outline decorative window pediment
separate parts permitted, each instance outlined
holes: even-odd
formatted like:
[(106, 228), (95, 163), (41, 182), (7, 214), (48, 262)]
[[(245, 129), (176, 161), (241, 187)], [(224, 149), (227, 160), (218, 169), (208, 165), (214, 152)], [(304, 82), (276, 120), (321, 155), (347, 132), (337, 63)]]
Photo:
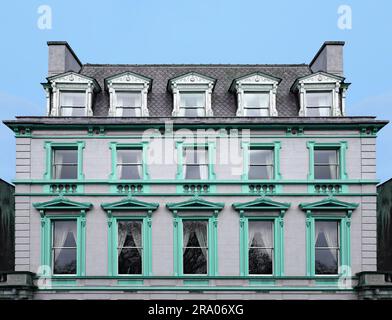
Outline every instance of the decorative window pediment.
[(172, 116), (179, 116), (192, 117), (197, 116), (213, 116), (213, 113), (211, 105), (211, 96), (216, 80), (210, 77), (195, 72), (191, 72), (186, 74), (170, 79), (168, 83), (168, 90), (173, 93), (173, 109)]
[(145, 202), (138, 200), (137, 200), (131, 197), (127, 198), (117, 202), (109, 203), (105, 203), (101, 204), (101, 207), (106, 211), (122, 210), (131, 211), (151, 211), (155, 210), (159, 207), (159, 203), (153, 203)]
[(109, 116), (149, 116), (147, 105), (147, 95), (152, 85), (152, 79), (129, 71), (106, 78), (105, 81), (105, 86), (109, 92), (110, 98), (110, 103)]
[(301, 203), (300, 206), (301, 209), (306, 211), (311, 210), (315, 211), (322, 210), (336, 210), (347, 211), (351, 211), (357, 208), (359, 204), (353, 203), (344, 202), (334, 198), (328, 198), (317, 202), (309, 203)]
[(46, 92), (47, 104), (47, 116), (93, 116), (92, 107), (93, 93), (100, 91), (100, 87), (96, 80), (90, 77), (73, 72), (67, 72), (62, 74), (57, 75), (47, 78), (48, 82), (43, 85)]
[(286, 211), (290, 207), (290, 203), (284, 203), (278, 202), (265, 198), (259, 198), (257, 199), (249, 202), (241, 203), (233, 203), (233, 208), (237, 211), (246, 211), (269, 210), (277, 210), (282, 211), (280, 210)]
[(195, 197), (191, 199), (183, 202), (174, 203), (170, 203), (166, 204), (167, 208), (172, 211), (185, 211), (192, 210), (203, 211), (201, 210), (210, 211), (219, 211), (223, 209), (224, 205), (224, 203), (209, 202), (209, 201), (202, 199), (198, 197)]
[(78, 202), (74, 201), (61, 197), (54, 199), (47, 202), (37, 203), (33, 203), (34, 208), (42, 212), (50, 210), (65, 210), (84, 211), (88, 210), (92, 207), (92, 203), (82, 202)]
[(277, 116), (278, 113), (276, 109), (276, 97), (277, 87), (281, 81), (281, 79), (261, 72), (256, 72), (233, 80), (231, 85), (229, 91), (236, 93), (238, 106), (237, 111), (237, 116)]
[(345, 78), (332, 74), (321, 71), (312, 74), (298, 78), (291, 87), (291, 91), (299, 95), (299, 103), (300, 105), (299, 116), (345, 116), (345, 101), (346, 91), (349, 85), (350, 84), (344, 82)]

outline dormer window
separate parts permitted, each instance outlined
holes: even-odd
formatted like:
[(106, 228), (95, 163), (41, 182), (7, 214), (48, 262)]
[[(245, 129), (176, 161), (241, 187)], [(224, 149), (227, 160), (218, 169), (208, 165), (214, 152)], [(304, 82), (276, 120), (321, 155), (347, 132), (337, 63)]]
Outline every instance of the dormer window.
[(308, 91), (306, 94), (306, 112), (308, 116), (332, 116), (332, 105), (333, 91)]
[(136, 117), (141, 116), (142, 112), (142, 96), (141, 92), (123, 91), (117, 91), (115, 98), (116, 101), (115, 106), (115, 116), (122, 117), (120, 116), (129, 117)]
[(149, 112), (147, 106), (147, 94), (151, 87), (152, 81), (150, 78), (131, 72), (125, 72), (105, 79), (105, 84), (110, 96), (110, 103), (109, 116), (118, 117), (134, 117), (149, 116)]
[(84, 116), (86, 111), (86, 93), (82, 91), (60, 91), (60, 116)]
[(180, 95), (180, 101), (179, 116), (190, 117), (201, 117), (205, 116), (205, 93), (195, 92), (181, 92)]
[(212, 78), (193, 72), (172, 79), (169, 81), (168, 88), (173, 94), (173, 109), (172, 116), (189, 117), (196, 117), (213, 116), (213, 112), (211, 106), (211, 96), (216, 80)]
[(345, 99), (346, 91), (349, 85), (350, 84), (344, 83), (344, 78), (336, 75), (320, 71), (297, 79), (291, 88), (291, 91), (298, 94), (299, 98), (299, 106), (300, 104), (299, 116), (306, 116), (315, 117), (319, 116), (323, 117), (334, 116), (345, 116)]
[(249, 116), (251, 117), (255, 116), (262, 117), (277, 116), (278, 114), (276, 107), (276, 99), (277, 87), (281, 80), (281, 79), (259, 72), (258, 72), (235, 79), (231, 84), (230, 91), (236, 93), (238, 106), (236, 116)]
[(48, 78), (48, 82), (43, 85), (47, 93), (47, 116), (63, 116), (67, 117), (74, 116), (93, 116), (92, 106), (94, 93), (100, 90), (98, 83), (92, 78), (73, 72), (67, 72), (67, 73), (56, 75)]

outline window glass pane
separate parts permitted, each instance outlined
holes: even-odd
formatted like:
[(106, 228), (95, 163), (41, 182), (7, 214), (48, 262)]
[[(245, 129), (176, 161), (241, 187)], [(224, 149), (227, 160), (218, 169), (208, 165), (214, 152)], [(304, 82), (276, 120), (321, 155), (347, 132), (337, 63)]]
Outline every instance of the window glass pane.
[(119, 107), (138, 108), (142, 107), (141, 106), (141, 93), (137, 92), (117, 92), (116, 95), (116, 100), (117, 102), (116, 106)]
[(142, 172), (142, 149), (121, 149), (117, 151), (117, 177), (120, 179), (141, 179), (143, 175)]
[(315, 268), (316, 274), (338, 274), (339, 254), (340, 249), (339, 230), (339, 221), (315, 221)]
[(52, 257), (54, 274), (76, 274), (77, 264), (77, 228), (75, 220), (57, 220), (52, 222), (52, 230), (53, 234), (52, 239)]
[(315, 179), (339, 179), (339, 173), (338, 150), (314, 150), (314, 173)]
[(86, 93), (84, 92), (62, 92), (60, 93), (61, 115), (64, 116), (84, 116), (85, 114)]
[(127, 108), (117, 107), (116, 110), (116, 116), (130, 117), (141, 116), (141, 108)]
[(205, 114), (205, 95), (206, 94), (202, 93), (182, 92), (184, 93), (180, 93), (180, 111), (179, 115), (182, 116), (193, 117), (204, 116)]
[(183, 175), (185, 179), (208, 179), (208, 149), (204, 148), (184, 148), (183, 156), (184, 158), (184, 164), (183, 171), (184, 169)]
[(331, 90), (326, 92), (306, 92), (306, 97), (307, 115), (310, 116), (330, 116), (331, 114), (332, 98), (332, 94)]
[(273, 163), (272, 159), (273, 157), (273, 152), (272, 150), (252, 149), (250, 150), (249, 151), (249, 160), (250, 164), (255, 165), (269, 165)]
[(249, 266), (249, 274), (273, 274), (273, 253), (274, 249), (273, 236), (273, 221), (248, 221), (248, 244), (249, 252), (248, 250)]
[(308, 107), (307, 110), (306, 114), (309, 116), (313, 117), (322, 116), (329, 116), (331, 115), (331, 111), (330, 107)]
[(273, 179), (273, 150), (268, 150), (254, 149), (249, 151), (249, 160), (248, 175), (248, 179)]
[(269, 104), (269, 93), (253, 93), (248, 92), (244, 93), (244, 106), (250, 108), (267, 108)]
[(208, 221), (197, 221), (183, 220), (183, 270), (184, 274), (207, 274), (208, 248), (208, 240), (207, 236), (208, 232)]
[(244, 111), (244, 115), (247, 116), (269, 116), (269, 109), (263, 108), (245, 108)]
[(78, 154), (77, 150), (73, 149), (53, 149), (53, 166), (52, 171), (53, 169), (52, 176), (56, 179), (77, 179), (77, 165), (78, 159), (77, 161)]
[(143, 250), (142, 239), (142, 221), (118, 221), (118, 238), (117, 236), (118, 244), (118, 274), (142, 274), (142, 254)]

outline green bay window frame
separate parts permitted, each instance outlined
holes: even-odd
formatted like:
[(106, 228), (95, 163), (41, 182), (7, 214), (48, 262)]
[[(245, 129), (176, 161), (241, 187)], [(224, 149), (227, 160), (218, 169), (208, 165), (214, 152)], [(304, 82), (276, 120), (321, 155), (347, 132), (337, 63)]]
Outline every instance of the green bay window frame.
[(273, 175), (272, 179), (267, 179), (259, 180), (262, 181), (281, 180), (280, 165), (280, 157), (281, 141), (275, 141), (271, 143), (262, 143), (242, 142), (241, 146), (243, 150), (243, 166), (244, 170), (242, 176), (242, 180), (247, 181), (249, 180), (248, 175), (249, 166), (250, 162), (250, 156), (249, 154), (250, 150), (273, 150)]
[(196, 150), (199, 149), (206, 149), (208, 154), (207, 158), (208, 160), (208, 180), (216, 180), (216, 175), (214, 170), (214, 166), (216, 157), (216, 149), (215, 142), (197, 143), (186, 143), (182, 141), (177, 141), (175, 145), (177, 150), (177, 169), (176, 180), (181, 180), (188, 181), (190, 180), (185, 180), (183, 166), (185, 165), (184, 160), (183, 151), (184, 153), (185, 148), (192, 148)]
[[(60, 277), (76, 277), (85, 276), (86, 246), (86, 212), (92, 207), (92, 203), (82, 203), (73, 201), (60, 197), (50, 201), (41, 203), (33, 203), (34, 208), (39, 211), (41, 218), (41, 235), (40, 239), (41, 243), (40, 258), (42, 272), (41, 276), (49, 277), (54, 275)], [(64, 221), (67, 220), (72, 220), (76, 221), (77, 229), (76, 254), (77, 259), (76, 274), (53, 274), (53, 259), (52, 254), (53, 232), (53, 221)]]
[[(193, 276), (197, 277), (214, 276), (218, 275), (218, 254), (217, 233), (218, 215), (225, 205), (222, 203), (209, 202), (196, 196), (189, 200), (183, 202), (173, 203), (169, 203), (166, 205), (173, 215), (173, 268), (173, 276)], [(188, 221), (207, 221), (208, 258), (207, 261), (207, 274), (184, 274), (183, 270), (183, 221)]]
[[(110, 181), (125, 181), (118, 178), (117, 173), (117, 150), (127, 150), (131, 149), (136, 150), (142, 150), (142, 179), (138, 179), (134, 181), (149, 180), (150, 176), (149, 177), (147, 162), (148, 142), (144, 141), (139, 143), (126, 143), (110, 142), (109, 147), (111, 151), (111, 172), (109, 178)], [(127, 181), (129, 180), (124, 180)]]
[(44, 176), (44, 180), (54, 180), (53, 171), (54, 152), (56, 149), (63, 150), (77, 150), (77, 179), (56, 179), (56, 182), (67, 181), (84, 181), (83, 166), (83, 151), (85, 147), (85, 141), (70, 142), (58, 143), (60, 142), (45, 141), (44, 146), (46, 158), (46, 164)]
[[(314, 168), (315, 164), (314, 150), (338, 150), (339, 177), (338, 181), (339, 180), (347, 180), (348, 178), (346, 167), (346, 151), (348, 147), (347, 145), (347, 141), (341, 141), (337, 143), (317, 143), (314, 141), (307, 141), (307, 147), (309, 151), (309, 167), (308, 180), (315, 180), (315, 172)], [(323, 179), (323, 181), (328, 181), (328, 179)]]
[[(250, 202), (240, 203), (235, 203), (231, 206), (240, 214), (240, 245), (240, 276), (265, 277), (278, 277), (284, 275), (284, 216), (291, 204), (278, 202), (262, 197)], [(248, 240), (249, 234), (249, 230), (248, 226), (250, 221), (273, 221), (273, 274), (249, 274), (249, 245)], [(254, 213), (251, 216), (250, 212)]]
[(129, 197), (120, 201), (111, 203), (104, 203), (100, 205), (107, 214), (108, 232), (108, 276), (116, 276), (127, 277), (140, 276), (140, 274), (118, 274), (118, 256), (117, 252), (118, 244), (118, 221), (142, 221), (142, 276), (152, 276), (152, 213), (158, 208), (159, 204), (140, 201), (132, 197)]
[(351, 217), (353, 212), (358, 206), (358, 204), (344, 202), (331, 197), (314, 203), (301, 203), (300, 208), (306, 213), (306, 276), (328, 277), (332, 274), (316, 274), (315, 259), (316, 244), (315, 233), (315, 223), (318, 221), (335, 221), (339, 222), (338, 239), (340, 241), (339, 246), (338, 274), (335, 276), (351, 276), (350, 272), (351, 266)]

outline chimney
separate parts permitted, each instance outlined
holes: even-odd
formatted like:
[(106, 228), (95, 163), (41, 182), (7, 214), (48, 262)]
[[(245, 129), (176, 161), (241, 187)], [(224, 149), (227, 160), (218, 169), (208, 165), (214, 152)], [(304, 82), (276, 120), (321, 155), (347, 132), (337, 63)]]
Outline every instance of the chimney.
[(344, 41), (326, 41), (321, 47), (313, 59), (310, 63), (310, 67), (313, 73), (314, 72), (322, 71), (340, 76), (343, 76), (343, 47), (345, 43)]
[(82, 64), (72, 49), (67, 42), (63, 41), (48, 41), (47, 44), (49, 49), (48, 60), (48, 77), (70, 71), (79, 72), (82, 66)]

